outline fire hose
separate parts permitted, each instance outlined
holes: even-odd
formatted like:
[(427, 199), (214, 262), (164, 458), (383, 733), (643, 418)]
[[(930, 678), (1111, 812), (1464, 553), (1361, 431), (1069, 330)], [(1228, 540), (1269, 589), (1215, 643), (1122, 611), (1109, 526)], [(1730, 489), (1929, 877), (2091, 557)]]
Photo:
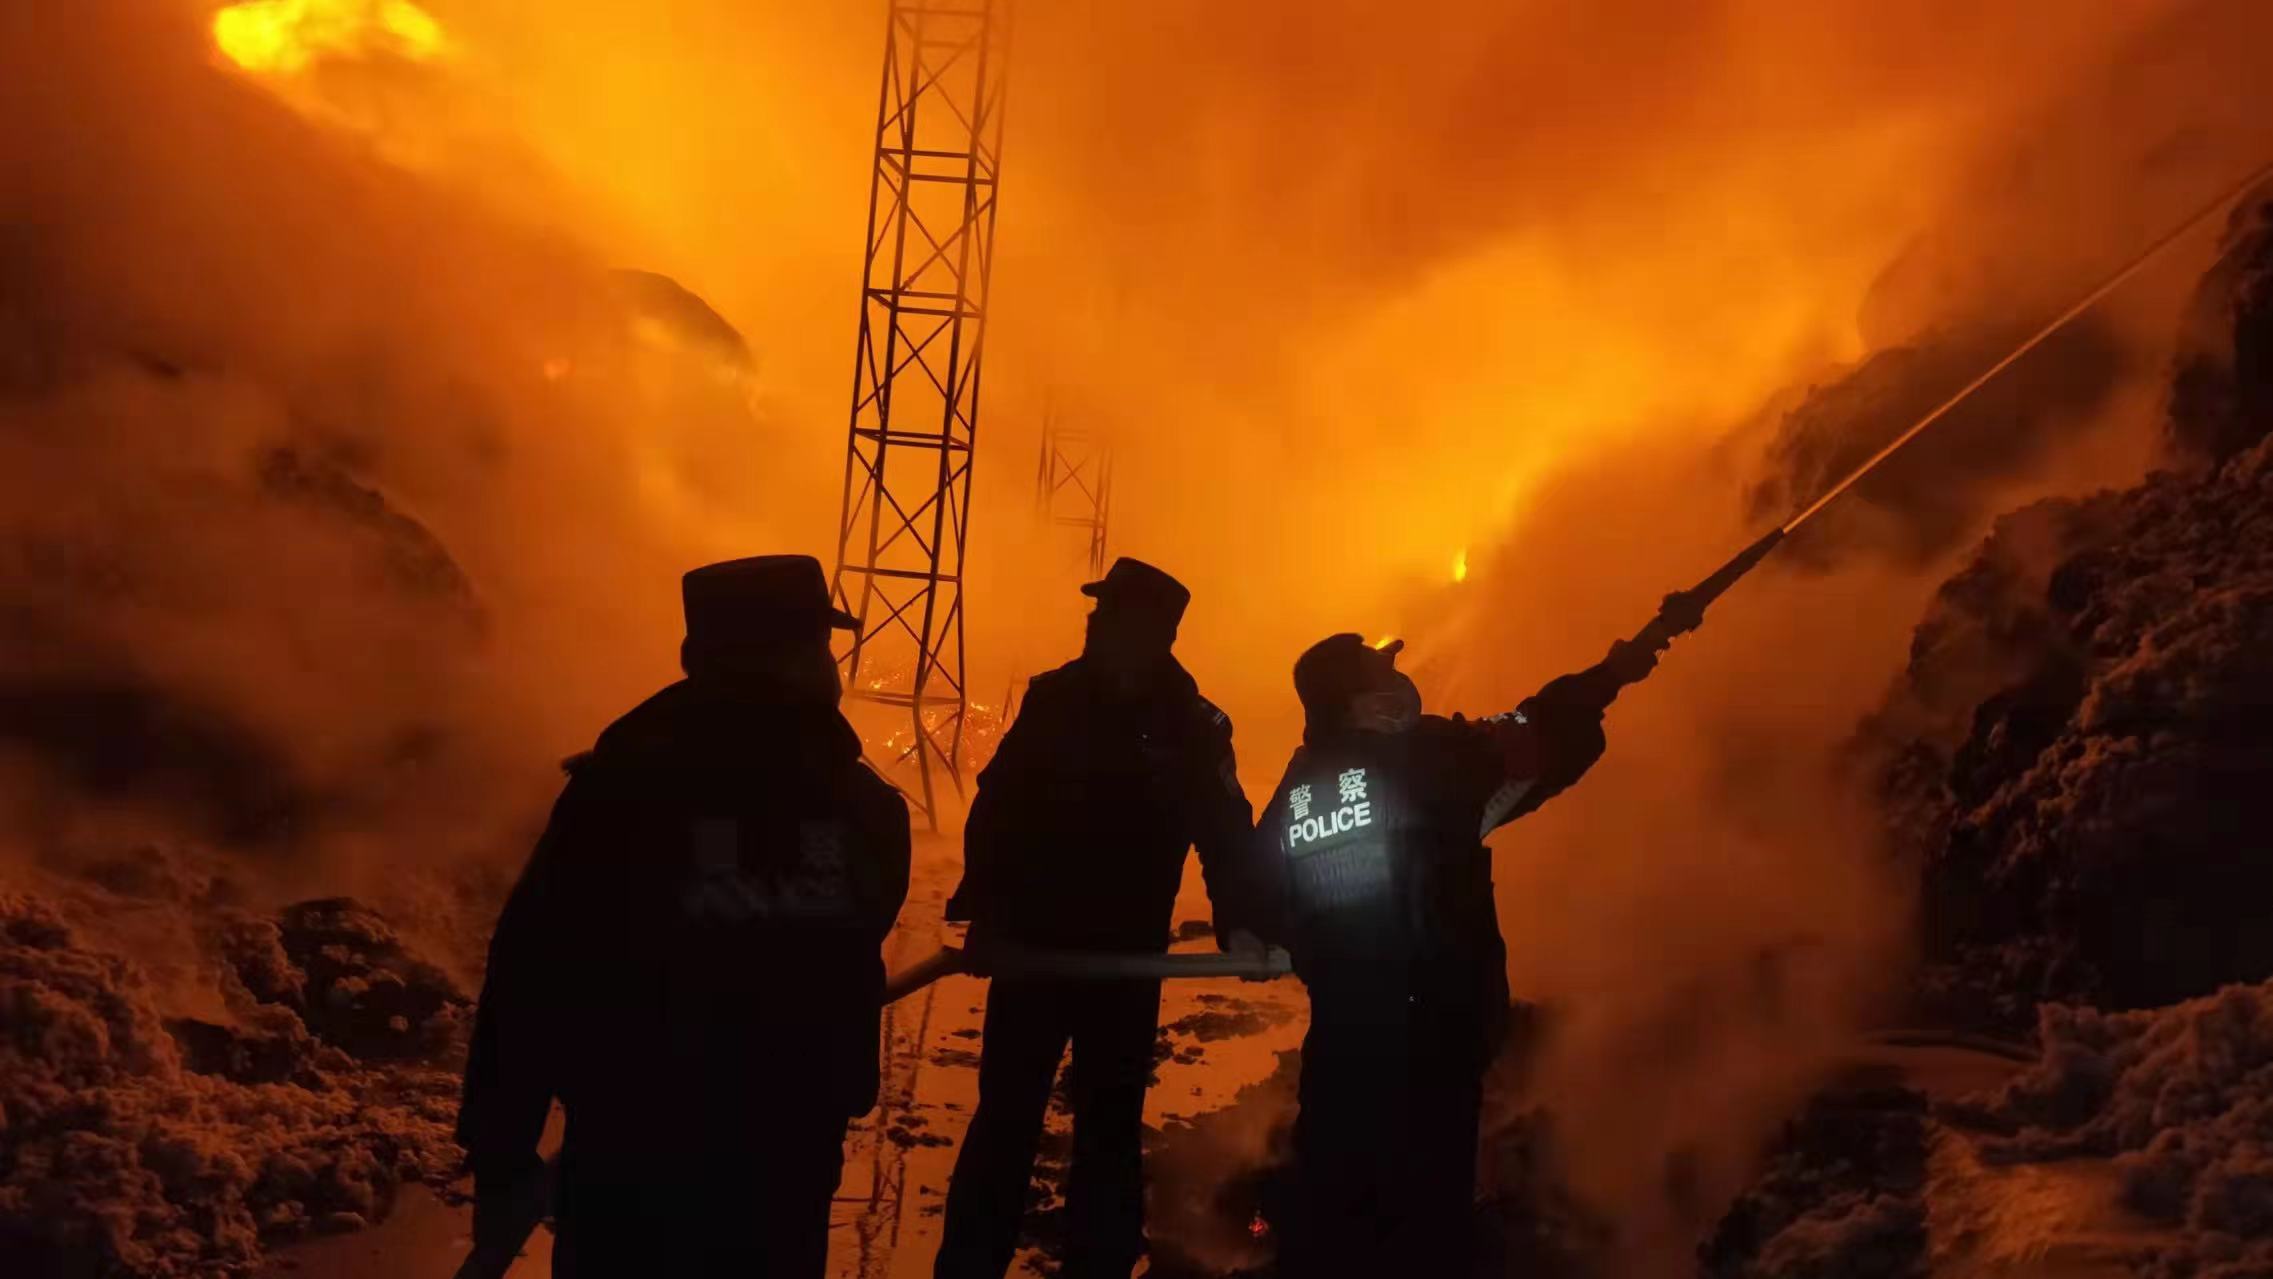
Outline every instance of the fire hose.
[[(1035, 949), (998, 942), (976, 948), (941, 946), (923, 958), (887, 976), (882, 1003), (889, 1006), (951, 975), (1079, 981), (1232, 978), (1267, 981), (1293, 971), (1288, 952), (1276, 948), (1240, 953), (1093, 952)], [(502, 1279), (550, 1208), (558, 1155), (543, 1162), (511, 1195), (509, 1228), (490, 1241), (477, 1240), (453, 1279)]]
[(995, 944), (982, 949), (976, 959), (963, 948), (945, 947), (887, 977), (884, 1003), (893, 1003), (951, 974), (966, 973), (989, 977), (1062, 980), (1167, 979), (1234, 977), (1249, 980), (1266, 980), (1291, 973), (1291, 961), (1286, 951), (1274, 948), (1248, 953), (1200, 953), (1092, 952), (1026, 949)]

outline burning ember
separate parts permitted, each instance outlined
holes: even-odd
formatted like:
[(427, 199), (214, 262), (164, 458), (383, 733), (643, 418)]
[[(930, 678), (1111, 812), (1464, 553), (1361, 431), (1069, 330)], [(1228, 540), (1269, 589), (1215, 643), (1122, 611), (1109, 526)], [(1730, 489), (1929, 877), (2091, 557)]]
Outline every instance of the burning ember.
[(211, 25), (215, 43), (232, 62), (251, 72), (296, 73), (325, 55), (365, 56), (384, 53), (416, 61), (432, 60), (446, 49), (445, 37), (438, 20), (410, 0), (245, 0), (216, 12)]
[[(962, 746), (965, 775), (975, 776), (991, 758), (1008, 723), (1000, 707), (976, 701), (966, 703), (963, 716)], [(899, 726), (885, 733), (880, 742), (869, 737), (868, 751), (872, 759), (894, 763), (911, 758), (916, 744), (912, 726), (903, 719)], [(949, 712), (944, 709), (935, 709), (926, 712), (926, 724), (935, 734), (945, 725)]]

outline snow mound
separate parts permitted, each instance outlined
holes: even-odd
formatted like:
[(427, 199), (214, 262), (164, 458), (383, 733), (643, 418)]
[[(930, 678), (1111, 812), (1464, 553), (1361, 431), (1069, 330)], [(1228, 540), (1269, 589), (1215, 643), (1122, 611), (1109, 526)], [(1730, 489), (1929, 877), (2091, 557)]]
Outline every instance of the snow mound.
[(1927, 1108), (1923, 1096), (1901, 1087), (1868, 1086), (1825, 1090), (1788, 1126), (1761, 1177), (1734, 1203), (1711, 1238), (1699, 1248), (1700, 1273), (1713, 1279), (1903, 1279), (1924, 1274), (1928, 1225), (1923, 1197), (1927, 1155)]
[(2115, 1158), (2125, 1206), (2176, 1231), (2174, 1243), (2153, 1249), (2141, 1272), (2156, 1279), (2256, 1279), (2273, 1274), (2273, 983), (2228, 987), (2212, 995), (2159, 1010), (2114, 1012), (2050, 1004), (2041, 1011), (2042, 1060), (1991, 1098), (1950, 1108), (1951, 1121), (1989, 1131), (1981, 1149), (1987, 1159), (2026, 1163), (2089, 1156)]
[(2158, 1006), (2273, 975), (2273, 931), (2262, 926), (2273, 877), (2262, 834), (2273, 827), (2273, 672), (2273, 555), (2273, 443), (2262, 442), (2205, 475), (2161, 473), (2136, 488), (2075, 503), (2046, 503), (2006, 518), (1969, 569), (1950, 580), (1917, 632), (1905, 681), (1863, 733), (1877, 750), (1890, 825), (1922, 866), (1935, 993), (1952, 1021), (2025, 1026), (2042, 999), (2125, 1007)]
[(450, 1137), (457, 1075), (427, 1060), (364, 1061), (360, 1032), (337, 1044), (324, 1036), (380, 1018), (394, 1038), (440, 1045), (464, 1004), (454, 994), (429, 1017), (396, 1032), (405, 1005), (385, 975), (410, 990), (419, 967), (368, 927), (360, 938), (320, 924), (361, 910), (331, 902), (290, 909), (281, 927), (246, 915), (227, 921), (221, 945), (252, 1006), (233, 1023), (163, 1017), (146, 975), (130, 960), (89, 947), (52, 904), (27, 892), (0, 892), (0, 1274), (185, 1276), (240, 1272), (260, 1260), (265, 1242), (314, 1230), (354, 1229), (384, 1215), (403, 1181), (446, 1178), (459, 1157)]

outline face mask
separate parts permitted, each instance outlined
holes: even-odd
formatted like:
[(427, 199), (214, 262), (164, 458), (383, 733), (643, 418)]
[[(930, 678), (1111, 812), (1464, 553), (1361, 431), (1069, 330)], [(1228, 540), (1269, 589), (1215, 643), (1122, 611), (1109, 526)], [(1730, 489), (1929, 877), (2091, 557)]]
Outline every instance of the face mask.
[(1351, 726), (1359, 730), (1389, 733), (1403, 733), (1416, 726), (1422, 712), (1421, 694), (1411, 680), (1401, 673), (1393, 673), (1392, 682), (1386, 687), (1358, 695), (1351, 702)]

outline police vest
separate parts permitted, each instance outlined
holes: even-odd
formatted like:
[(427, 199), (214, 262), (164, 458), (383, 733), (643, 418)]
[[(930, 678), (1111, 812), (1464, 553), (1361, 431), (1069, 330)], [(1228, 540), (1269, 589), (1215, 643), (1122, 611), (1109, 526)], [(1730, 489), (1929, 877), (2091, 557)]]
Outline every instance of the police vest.
[(861, 895), (855, 878), (859, 861), (850, 824), (841, 818), (812, 816), (781, 818), (724, 815), (689, 817), (681, 827), (688, 855), (679, 885), (678, 906), (683, 920), (695, 927), (765, 923), (832, 924), (854, 922), (860, 915)]
[(712, 1099), (752, 1080), (792, 1081), (820, 1104), (848, 1111), (864, 1109), (874, 1097), (877, 1014), (873, 1000), (882, 975), (873, 926), (878, 852), (851, 802), (824, 777), (800, 777), (801, 787), (740, 783), (729, 775), (687, 787), (651, 827), (655, 892), (655, 999), (663, 1053), (688, 1088)]
[(1417, 900), (1416, 809), (1394, 762), (1377, 756), (1387, 753), (1303, 749), (1272, 805), (1293, 923), (1312, 951), (1330, 951), (1346, 945), (1371, 949), (1406, 936), (1423, 922), (1413, 915)]
[(1365, 736), (1299, 751), (1271, 808), (1299, 962), (1422, 963), (1497, 945), (1488, 855), (1478, 834), (1478, 814), (1456, 799), (1415, 755), (1417, 736)]

